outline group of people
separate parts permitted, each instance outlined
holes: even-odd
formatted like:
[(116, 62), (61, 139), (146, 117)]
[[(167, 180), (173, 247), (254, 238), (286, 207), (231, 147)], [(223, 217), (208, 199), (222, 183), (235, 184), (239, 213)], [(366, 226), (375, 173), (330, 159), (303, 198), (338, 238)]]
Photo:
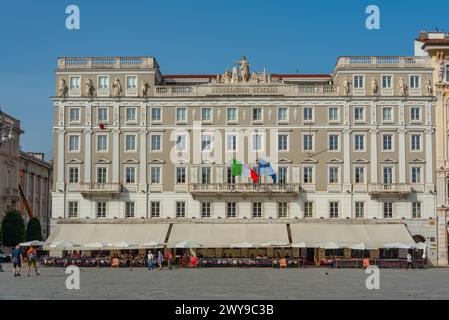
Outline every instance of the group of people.
[(161, 271), (163, 269), (163, 265), (164, 261), (167, 261), (167, 265), (169, 270), (172, 270), (173, 258), (171, 251), (167, 250), (164, 255), (160, 249), (155, 255), (151, 250), (150, 250), (147, 255), (147, 260), (148, 270), (153, 270), (156, 265)]
[(12, 256), (13, 269), (14, 277), (19, 277), (22, 275), (20, 274), (22, 267), (22, 262), (27, 262), (27, 272), (26, 276), (29, 277), (31, 269), (34, 269), (36, 275), (40, 275), (38, 268), (37, 257), (37, 252), (34, 247), (30, 247), (26, 252), (26, 256), (24, 259), (20, 245), (17, 245), (12, 252), (11, 256)]

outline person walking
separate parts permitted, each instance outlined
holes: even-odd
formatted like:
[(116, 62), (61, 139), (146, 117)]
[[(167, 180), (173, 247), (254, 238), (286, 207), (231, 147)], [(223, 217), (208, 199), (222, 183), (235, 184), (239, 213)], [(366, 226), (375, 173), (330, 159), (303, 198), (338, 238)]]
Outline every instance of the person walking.
[(147, 257), (148, 266), (148, 270), (153, 270), (153, 266), (154, 256), (151, 250), (150, 250)]
[(171, 251), (169, 250), (167, 250), (165, 254), (165, 258), (167, 261), (169, 271), (170, 270), (172, 270), (172, 261), (173, 257)]
[(159, 249), (158, 253), (157, 262), (159, 266), (159, 270), (162, 270), (163, 268), (163, 255), (161, 251)]
[(36, 275), (40, 275), (39, 270), (38, 272), (37, 258), (37, 254), (36, 250), (32, 247), (30, 247), (27, 252), (28, 263), (27, 270), (27, 277), (31, 276), (30, 275), (31, 268), (33, 268), (35, 271)]
[(410, 252), (408, 252), (406, 258), (407, 262), (407, 266), (406, 269), (413, 269), (413, 263), (412, 254), (411, 256)]
[(13, 271), (15, 277), (21, 276), (20, 272), (21, 270), (22, 260), (23, 258), (20, 245), (17, 245), (12, 252)]

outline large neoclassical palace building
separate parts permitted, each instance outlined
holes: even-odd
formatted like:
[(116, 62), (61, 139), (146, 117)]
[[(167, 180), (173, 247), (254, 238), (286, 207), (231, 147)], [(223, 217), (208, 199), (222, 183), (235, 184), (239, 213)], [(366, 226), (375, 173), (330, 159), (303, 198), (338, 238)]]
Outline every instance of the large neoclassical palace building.
[[(447, 154), (447, 86), (449, 82), (449, 37), (443, 33), (422, 33), (416, 43), (415, 57), (339, 57), (332, 74), (272, 74), (265, 70), (255, 71), (246, 56), (234, 62), (222, 74), (164, 75), (154, 57), (58, 58), (54, 103), (54, 182), (51, 241), (64, 240), (83, 245), (89, 242), (124, 241), (132, 242), (157, 241), (170, 245), (183, 241), (193, 241), (205, 248), (223, 251), (243, 243), (271, 247), (302, 243), (306, 253), (294, 248), (293, 255), (324, 255), (326, 246), (318, 244), (332, 242), (342, 247), (346, 257), (352, 245), (365, 243), (373, 257), (386, 254), (376, 249), (392, 247), (394, 243), (424, 242), (428, 245), (427, 256), (432, 263), (447, 264), (446, 182)], [(260, 163), (268, 164), (271, 174), (263, 175)]]

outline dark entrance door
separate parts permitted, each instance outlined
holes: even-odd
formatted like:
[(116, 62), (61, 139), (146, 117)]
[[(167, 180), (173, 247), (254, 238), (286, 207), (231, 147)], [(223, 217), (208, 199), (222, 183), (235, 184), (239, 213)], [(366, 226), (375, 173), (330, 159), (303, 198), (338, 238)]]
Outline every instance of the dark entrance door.
[(314, 262), (315, 254), (315, 249), (311, 248), (307, 248), (306, 251), (306, 260), (309, 262)]

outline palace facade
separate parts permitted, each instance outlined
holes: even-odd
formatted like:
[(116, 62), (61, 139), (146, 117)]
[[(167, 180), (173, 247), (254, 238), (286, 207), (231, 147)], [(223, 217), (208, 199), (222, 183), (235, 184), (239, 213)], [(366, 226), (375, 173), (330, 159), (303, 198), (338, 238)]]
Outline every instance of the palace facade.
[[(169, 244), (178, 241), (195, 241), (208, 248), (228, 248), (238, 242), (250, 239), (306, 243), (316, 250), (314, 255), (324, 255), (317, 242), (333, 241), (345, 247), (362, 242), (385, 247), (394, 242), (425, 242), (428, 248), (425, 254), (433, 264), (447, 264), (447, 225), (444, 213), (437, 213), (437, 174), (447, 166), (437, 161), (438, 149), (444, 147), (447, 160), (447, 130), (440, 141), (436, 141), (436, 128), (443, 119), (436, 108), (443, 107), (439, 92), (441, 83), (449, 83), (447, 64), (440, 80), (439, 60), (424, 49), (410, 57), (339, 57), (333, 73), (312, 75), (253, 72), (246, 57), (236, 62), (236, 66), (219, 75), (170, 75), (162, 74), (155, 57), (58, 58), (54, 102), (54, 179), (51, 241), (64, 240), (84, 245), (80, 242), (150, 240), (143, 235), (160, 225), (158, 241)], [(234, 159), (257, 168), (259, 158), (269, 161), (277, 174), (276, 184), (270, 177), (262, 176), (256, 185), (249, 177), (232, 175), (231, 166)], [(446, 190), (438, 203), (439, 211), (444, 211), (441, 202), (447, 203)], [(373, 249), (370, 256), (379, 257), (384, 253)], [(105, 235), (112, 229), (116, 235)]]

